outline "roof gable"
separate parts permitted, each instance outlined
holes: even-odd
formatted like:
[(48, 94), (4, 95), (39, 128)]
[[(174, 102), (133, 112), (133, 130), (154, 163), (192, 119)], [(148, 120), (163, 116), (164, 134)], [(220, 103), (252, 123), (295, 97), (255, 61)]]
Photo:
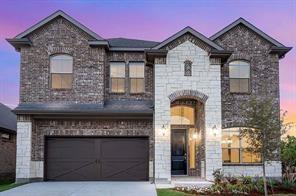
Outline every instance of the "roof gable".
[(56, 11), (56, 12), (45, 18), (25, 31), (19, 34), (14, 38), (19, 39), (20, 39), (24, 38), (31, 33), (39, 28), (43, 26), (54, 19), (58, 17), (62, 17), (70, 22), (77, 27), (85, 32), (96, 40), (104, 40), (104, 39), (92, 31), (88, 28), (83, 25), (73, 18), (68, 15), (64, 12), (60, 10)]
[(160, 49), (178, 38), (188, 33), (192, 34), (194, 36), (202, 41), (206, 44), (210, 46), (212, 48), (219, 51), (223, 51), (224, 49), (205, 36), (198, 32), (192, 28), (188, 26), (183, 29), (170, 37), (157, 45), (152, 49)]
[(214, 40), (221, 36), (232, 29), (240, 24), (242, 24), (259, 35), (260, 36), (272, 44), (277, 47), (285, 47), (284, 45), (279, 42), (262, 31), (253, 25), (249, 22), (242, 18), (240, 18), (238, 19), (221, 30), (217, 32), (217, 33), (210, 37), (211, 40)]

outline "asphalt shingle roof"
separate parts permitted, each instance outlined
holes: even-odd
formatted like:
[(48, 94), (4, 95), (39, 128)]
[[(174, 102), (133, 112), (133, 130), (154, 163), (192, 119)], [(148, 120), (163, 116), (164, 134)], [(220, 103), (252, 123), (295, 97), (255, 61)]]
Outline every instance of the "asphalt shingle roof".
[(106, 101), (104, 105), (96, 104), (74, 104), (52, 103), (45, 103), (41, 104), (35, 103), (20, 104), (18, 107), (14, 109), (14, 112), (19, 113), (37, 114), (64, 113), (84, 113), (96, 115), (107, 115), (126, 114), (153, 115), (153, 101), (129, 100), (110, 100)]
[(16, 132), (17, 128), (17, 116), (12, 112), (10, 108), (1, 103), (0, 104), (0, 128), (7, 130), (7, 131)]
[(132, 39), (124, 38), (110, 38), (112, 39), (107, 39), (109, 43), (110, 47), (119, 48), (151, 48), (159, 44), (159, 42), (143, 40)]

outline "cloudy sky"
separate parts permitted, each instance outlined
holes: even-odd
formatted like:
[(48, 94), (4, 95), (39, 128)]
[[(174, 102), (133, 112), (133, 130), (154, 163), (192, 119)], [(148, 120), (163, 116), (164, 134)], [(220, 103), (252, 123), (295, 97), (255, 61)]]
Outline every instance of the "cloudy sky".
[(54, 0), (50, 1), (42, 0), (27, 0), (23, 1), (13, 0), (1, 0), (0, 7), (0, 102), (5, 104), (11, 107), (15, 107), (18, 103), (19, 85), (19, 55), (5, 40), (5, 38), (11, 38), (55, 11), (61, 9), (91, 29), (104, 38), (123, 37), (161, 41), (180, 30), (186, 26), (190, 26), (205, 35), (210, 36), (238, 18), (243, 17), (256, 26), (271, 36), (285, 45), (295, 47), (292, 51), (287, 54), (285, 58), (280, 61), (280, 78), (281, 100), (281, 108), (288, 111), (288, 121), (292, 121), (296, 122), (296, 0), (265, 0), (251, 1), (229, 0), (205, 0), (201, 1), (195, 0), (151, 0), (147, 1), (135, 0), (103, 0), (99, 1), (89, 0), (78, 0), (70, 1)]

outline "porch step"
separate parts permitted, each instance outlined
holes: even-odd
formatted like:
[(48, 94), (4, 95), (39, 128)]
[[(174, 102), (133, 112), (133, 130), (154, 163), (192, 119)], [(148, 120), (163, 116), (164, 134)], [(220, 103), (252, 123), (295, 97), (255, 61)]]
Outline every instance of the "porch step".
[(207, 181), (201, 178), (193, 177), (172, 177), (171, 182), (169, 183), (165, 183), (157, 182), (156, 185), (157, 188), (168, 188), (185, 187), (193, 187), (191, 188), (200, 187), (198, 188), (205, 187), (209, 187), (215, 183), (208, 181)]
[(203, 180), (205, 181), (172, 181), (173, 186), (176, 187), (209, 187), (214, 184), (214, 183), (207, 181)]

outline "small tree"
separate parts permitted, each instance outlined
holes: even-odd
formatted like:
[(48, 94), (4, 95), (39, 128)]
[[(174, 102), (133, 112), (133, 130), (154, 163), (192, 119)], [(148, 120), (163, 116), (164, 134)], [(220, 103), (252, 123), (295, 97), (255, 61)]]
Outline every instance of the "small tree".
[(285, 172), (290, 173), (295, 172), (296, 166), (296, 137), (294, 136), (287, 136), (281, 143), (281, 159), (283, 163), (284, 169), (285, 167)]
[(243, 112), (244, 116), (244, 128), (241, 129), (240, 136), (245, 137), (250, 147), (251, 148), (246, 149), (251, 152), (260, 154), (261, 156), (263, 173), (264, 189), (265, 195), (268, 195), (266, 178), (265, 165), (268, 161), (276, 160), (280, 160), (280, 139), (283, 132), (285, 131), (286, 127), (283, 123), (283, 119), (285, 115), (281, 116), (278, 106), (274, 103), (273, 99), (260, 100), (253, 97), (246, 104)]

